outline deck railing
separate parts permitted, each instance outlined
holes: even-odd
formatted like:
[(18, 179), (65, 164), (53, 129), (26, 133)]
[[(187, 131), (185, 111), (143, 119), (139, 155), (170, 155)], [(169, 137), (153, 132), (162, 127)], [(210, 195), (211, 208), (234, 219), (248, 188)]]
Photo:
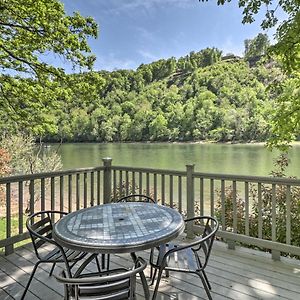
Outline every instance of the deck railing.
[[(106, 203), (121, 196), (133, 193), (143, 193), (151, 196), (161, 204), (176, 208), (181, 213), (190, 218), (196, 214), (216, 216), (220, 223), (219, 237), (225, 239), (232, 249), (236, 242), (271, 250), (273, 259), (279, 259), (282, 252), (300, 256), (300, 244), (295, 244), (293, 236), (296, 223), (300, 219), (299, 212), (292, 211), (297, 200), (300, 204), (300, 180), (287, 178), (230, 175), (195, 172), (194, 165), (187, 165), (185, 171), (168, 170), (119, 166), (113, 166), (111, 158), (104, 158), (102, 167), (81, 169), (48, 173), (0, 178), (1, 194), (3, 204), (1, 213), (5, 220), (6, 235), (4, 239), (0, 239), (0, 247), (4, 247), (7, 254), (13, 252), (13, 244), (28, 237), (24, 225), (24, 216), (38, 210), (49, 209), (57, 209), (70, 212), (85, 207), (97, 204)], [(186, 229), (191, 237), (200, 228), (193, 226)]]
[(102, 190), (101, 178), (105, 170), (104, 166), (95, 168), (86, 168), (63, 171), (6, 177), (0, 178), (0, 226), (1, 230), (0, 234), (3, 235), (5, 230), (5, 238), (0, 239), (0, 248), (5, 246), (5, 253), (8, 254), (12, 253), (14, 244), (28, 238), (29, 236), (25, 226), (26, 216), (40, 210), (45, 210), (50, 209), (70, 212), (91, 205), (103, 203), (101, 194)]

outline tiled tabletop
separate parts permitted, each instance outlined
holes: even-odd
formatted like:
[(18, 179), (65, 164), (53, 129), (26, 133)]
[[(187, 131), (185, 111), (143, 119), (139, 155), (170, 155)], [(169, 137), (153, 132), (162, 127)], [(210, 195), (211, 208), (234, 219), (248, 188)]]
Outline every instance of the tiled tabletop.
[(125, 203), (121, 202), (101, 205), (84, 209), (68, 214), (57, 222), (54, 228), (54, 239), (62, 245), (69, 248), (82, 251), (108, 253), (115, 253), (134, 252), (151, 248), (167, 242), (178, 236), (184, 230), (184, 222), (182, 216), (175, 210), (167, 207), (151, 203), (133, 202)]

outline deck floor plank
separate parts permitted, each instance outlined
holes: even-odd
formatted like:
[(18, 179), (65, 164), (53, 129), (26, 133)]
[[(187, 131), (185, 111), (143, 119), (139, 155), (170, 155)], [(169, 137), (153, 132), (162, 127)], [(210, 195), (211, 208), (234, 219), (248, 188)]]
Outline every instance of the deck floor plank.
[[(265, 300), (298, 299), (300, 294), (300, 261), (293, 259), (284, 259), (279, 262), (272, 261), (269, 254), (239, 247), (235, 250), (228, 250), (225, 244), (216, 241), (207, 269), (207, 274), (212, 286), (212, 296), (214, 300), (249, 300), (260, 299)], [(20, 299), (33, 267), (37, 259), (31, 245), (29, 244), (16, 249), (15, 253), (8, 256), (0, 256), (0, 300)], [(159, 289), (157, 300), (186, 300), (207, 299), (206, 295), (201, 282), (197, 276), (174, 272), (170, 272), (170, 278), (163, 277)], [(46, 299), (59, 300), (63, 298), (63, 286), (57, 283), (53, 276), (49, 276), (51, 264), (41, 264), (33, 280), (26, 298), (31, 300)], [(132, 261), (128, 254), (111, 255), (111, 267), (132, 266)], [(142, 285), (138, 279), (137, 290), (137, 300), (144, 300)], [(96, 265), (93, 261), (87, 268), (87, 272), (96, 271)], [(143, 251), (136, 254), (147, 259), (149, 258), (149, 251)], [(57, 265), (53, 274), (57, 274), (63, 269), (63, 265)], [(50, 247), (44, 247), (43, 251), (47, 253)], [(147, 267), (145, 274), (149, 276), (150, 271)], [(153, 291), (153, 286), (150, 286), (150, 291)]]

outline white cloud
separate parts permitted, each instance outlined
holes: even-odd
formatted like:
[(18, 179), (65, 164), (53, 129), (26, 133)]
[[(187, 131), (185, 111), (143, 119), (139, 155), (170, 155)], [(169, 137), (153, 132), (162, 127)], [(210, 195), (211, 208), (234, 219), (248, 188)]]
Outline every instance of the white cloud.
[(155, 61), (159, 59), (159, 58), (161, 58), (156, 55), (146, 50), (141, 49), (140, 48), (137, 52), (144, 58), (151, 61)]
[(134, 69), (137, 67), (137, 63), (135, 61), (128, 59), (124, 60), (117, 58), (113, 53), (105, 57), (100, 54), (97, 60), (94, 65), (94, 70), (103, 70), (112, 71), (118, 69)]
[(112, 12), (116, 14), (118, 14), (126, 12), (131, 12), (138, 9), (140, 13), (141, 11), (148, 12), (153, 9), (154, 9), (159, 6), (162, 7), (174, 6), (182, 8), (186, 8), (196, 4), (191, 0), (138, 0), (128, 0), (124, 1), (116, 0), (110, 0), (112, 8), (111, 7), (110, 12)]
[(137, 33), (138, 37), (144, 41), (145, 39), (148, 42), (153, 42), (157, 39), (157, 35), (155, 35), (153, 31), (150, 31), (145, 28), (141, 27), (136, 27), (133, 29), (137, 31)]
[(244, 44), (242, 43), (233, 43), (232, 39), (231, 37), (227, 37), (227, 38), (223, 44), (219, 45), (219, 47), (218, 48), (222, 50), (223, 55), (225, 55), (229, 53), (232, 53), (236, 55), (243, 56), (244, 48)]

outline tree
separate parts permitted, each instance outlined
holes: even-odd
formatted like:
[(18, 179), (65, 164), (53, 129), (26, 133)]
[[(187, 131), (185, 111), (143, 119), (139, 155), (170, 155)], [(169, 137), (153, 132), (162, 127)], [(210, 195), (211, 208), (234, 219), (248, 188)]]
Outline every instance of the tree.
[(251, 59), (259, 59), (259, 58), (267, 53), (267, 50), (270, 46), (270, 42), (268, 37), (267, 34), (265, 34), (259, 33), (255, 38), (251, 39), (247, 39), (244, 41), (245, 49), (244, 57), (247, 61), (251, 61)]
[(12, 70), (21, 73), (29, 74), (40, 79), (45, 74), (59, 74), (62, 70), (54, 67), (44, 62), (41, 55), (51, 52), (59, 55), (67, 59), (76, 65), (91, 68), (95, 57), (87, 54), (91, 51), (86, 41), (88, 36), (97, 37), (97, 25), (91, 17), (85, 18), (76, 13), (72, 16), (66, 16), (63, 5), (57, 0), (2, 0), (0, 6), (1, 17), (0, 26), (0, 65), (3, 70)]
[[(2, 71), (0, 78), (0, 99), (1, 115), (6, 114), (17, 123), (28, 118), (34, 119), (36, 125), (48, 121), (41, 117), (44, 111), (48, 111), (52, 104), (55, 104), (55, 97), (50, 100), (46, 95), (51, 89), (52, 82), (58, 78), (62, 82), (64, 78), (64, 70), (51, 65), (45, 62), (45, 56), (50, 54), (59, 56), (71, 62), (75, 66), (91, 68), (95, 59), (90, 53), (90, 49), (87, 42), (88, 37), (97, 37), (97, 25), (91, 17), (84, 18), (77, 13), (71, 16), (66, 16), (63, 4), (57, 0), (2, 0), (0, 4), (0, 67)], [(35, 114), (31, 115), (34, 110)]]
[[(270, 47), (269, 53), (281, 64), (282, 68), (289, 77), (288, 82), (279, 82), (276, 86), (276, 92), (279, 96), (273, 115), (272, 126), (273, 130), (273, 134), (268, 144), (272, 147), (275, 146), (283, 149), (293, 140), (299, 135), (300, 129), (300, 73), (300, 0), (281, 0), (277, 1), (271, 0), (238, 0), (239, 7), (243, 8), (243, 18), (242, 23), (251, 23), (255, 20), (255, 16), (265, 8), (265, 15), (261, 24), (261, 29), (267, 29), (278, 25), (279, 18), (277, 17), (278, 11), (282, 10), (287, 17), (279, 25), (276, 30), (276, 43)], [(231, 2), (231, 0), (217, 0), (217, 5), (223, 5), (227, 2)], [(292, 85), (294, 92), (289, 93)], [(200, 0), (203, 2), (209, 0)], [(292, 124), (288, 127), (286, 124)]]

